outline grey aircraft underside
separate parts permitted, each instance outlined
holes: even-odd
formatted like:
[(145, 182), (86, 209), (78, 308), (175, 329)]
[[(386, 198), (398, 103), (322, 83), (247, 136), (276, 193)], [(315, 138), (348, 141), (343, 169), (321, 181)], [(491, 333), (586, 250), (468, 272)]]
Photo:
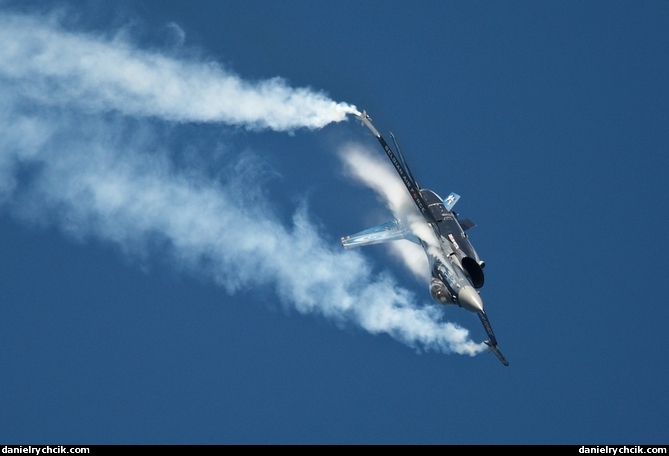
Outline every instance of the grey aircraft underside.
[(394, 140), (397, 156), (371, 123), (371, 119), (364, 111), (357, 118), (372, 132), (379, 142), (404, 183), (416, 206), (433, 233), (435, 238), (427, 239), (421, 238), (402, 221), (396, 219), (349, 236), (343, 237), (341, 241), (345, 248), (350, 248), (399, 240), (407, 240), (422, 246), (427, 256), (431, 273), (429, 291), (434, 300), (443, 305), (454, 304), (477, 314), (483, 325), (488, 337), (485, 343), (504, 365), (508, 367), (508, 362), (502, 354), (484, 308), (482, 300), (477, 290), (483, 286), (484, 282), (483, 268), (485, 264), (479, 257), (465, 232), (476, 225), (468, 219), (460, 220), (452, 208), (461, 196), (451, 193), (444, 201), (434, 192), (428, 189), (421, 189), (413, 177), (397, 144)]

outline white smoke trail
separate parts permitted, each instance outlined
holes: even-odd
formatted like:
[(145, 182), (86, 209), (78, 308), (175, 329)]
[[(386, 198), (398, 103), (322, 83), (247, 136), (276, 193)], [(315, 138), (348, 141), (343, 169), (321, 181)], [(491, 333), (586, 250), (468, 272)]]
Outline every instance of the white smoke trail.
[(347, 113), (358, 113), (354, 106), (332, 101), (324, 94), (304, 88), (291, 88), (280, 77), (250, 84), (213, 62), (181, 61), (160, 54), (143, 51), (118, 38), (111, 41), (91, 34), (72, 33), (64, 30), (53, 19), (48, 22), (31, 17), (15, 15), (1, 15), (0, 23), (0, 76), (14, 80), (28, 80), (29, 84), (18, 84), (14, 87), (24, 96), (41, 103), (61, 106), (71, 104), (98, 112), (115, 111), (134, 116), (154, 116), (169, 120), (185, 122), (221, 122), (253, 128), (268, 128), (279, 131), (295, 129), (299, 127), (320, 128), (330, 123), (345, 120)]
[[(231, 293), (241, 288), (263, 286), (273, 288), (282, 302), (304, 313), (315, 312), (342, 322), (353, 322), (371, 333), (386, 333), (409, 346), (473, 355), (481, 351), (482, 345), (470, 341), (467, 330), (442, 321), (438, 306), (416, 307), (413, 294), (398, 286), (387, 274), (374, 275), (365, 257), (328, 243), (310, 221), (305, 209), (297, 211), (290, 225), (282, 224), (273, 208), (258, 199), (249, 204), (248, 193), (257, 175), (243, 160), (236, 165), (246, 172), (232, 172), (221, 182), (195, 172), (175, 169), (169, 149), (155, 151), (156, 119), (187, 121), (217, 121), (254, 128), (290, 129), (300, 127), (320, 127), (353, 108), (307, 90), (295, 90), (275, 82), (249, 84), (227, 74), (217, 66), (186, 62), (132, 48), (128, 43), (65, 32), (60, 27), (31, 17), (0, 16), (0, 32), (5, 50), (0, 51), (0, 173), (0, 203), (17, 216), (54, 224), (75, 237), (93, 236), (115, 244), (132, 254), (168, 251), (176, 267), (213, 280)], [(153, 84), (163, 77), (169, 82), (170, 90), (155, 90)], [(54, 98), (45, 89), (53, 86), (64, 92)], [(107, 68), (113, 75), (105, 76), (91, 66)], [(16, 25), (30, 26), (35, 36)], [(84, 56), (96, 55), (92, 66)], [(90, 113), (111, 112), (116, 114), (100, 116)], [(105, 50), (100, 55), (90, 49)], [(197, 88), (191, 89), (194, 77)]]

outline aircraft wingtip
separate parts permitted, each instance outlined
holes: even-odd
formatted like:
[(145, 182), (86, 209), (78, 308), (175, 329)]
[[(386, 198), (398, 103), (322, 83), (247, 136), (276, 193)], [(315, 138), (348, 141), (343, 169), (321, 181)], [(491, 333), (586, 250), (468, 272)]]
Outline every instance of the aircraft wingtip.
[(499, 349), (497, 344), (493, 344), (490, 340), (484, 341), (484, 343), (489, 347), (489, 351), (491, 351), (497, 356), (500, 361), (505, 366), (509, 366), (509, 363)]

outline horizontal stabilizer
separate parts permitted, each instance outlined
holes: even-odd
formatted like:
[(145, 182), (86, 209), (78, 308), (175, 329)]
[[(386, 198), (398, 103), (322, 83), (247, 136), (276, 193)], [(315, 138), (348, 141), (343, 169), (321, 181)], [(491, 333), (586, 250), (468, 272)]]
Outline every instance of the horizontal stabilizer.
[(399, 221), (394, 219), (383, 224), (367, 229), (355, 234), (341, 238), (342, 245), (346, 248), (350, 248), (362, 246), (382, 243), (390, 241), (405, 239), (415, 243), (421, 245), (420, 240), (412, 233)]
[(476, 224), (472, 221), (469, 219), (461, 219), (463, 220), (458, 220), (459, 223), (463, 230), (463, 231), (467, 231), (467, 230), (472, 228), (476, 226)]
[(448, 197), (443, 200), (444, 205), (446, 209), (446, 210), (451, 211), (453, 207), (457, 202), (460, 198), (460, 194), (459, 196), (458, 194), (451, 192)]

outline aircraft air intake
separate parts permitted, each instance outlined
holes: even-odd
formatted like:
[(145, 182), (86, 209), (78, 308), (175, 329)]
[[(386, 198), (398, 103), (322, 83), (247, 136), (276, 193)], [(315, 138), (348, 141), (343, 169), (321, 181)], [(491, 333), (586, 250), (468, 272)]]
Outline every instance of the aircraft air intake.
[[(478, 314), (490, 339), (485, 342), (505, 366), (509, 364), (499, 350), (492, 328), (483, 307), (483, 302), (476, 289), (484, 285), (483, 262), (479, 258), (465, 231), (476, 225), (469, 219), (459, 220), (458, 214), (452, 210), (460, 196), (452, 191), (444, 201), (432, 190), (421, 187), (411, 173), (394, 137), (395, 153), (371, 122), (371, 119), (363, 109), (362, 114), (356, 116), (375, 136), (393, 167), (390, 175), (397, 175), (400, 179), (399, 187), (390, 183), (397, 179), (375, 179), (379, 172), (372, 174), (364, 172), (364, 167), (360, 166), (361, 156), (346, 158), (357, 179), (374, 189), (385, 199), (388, 207), (394, 213), (395, 221), (407, 229), (401, 236), (389, 231), (390, 222), (366, 230), (355, 235), (342, 238), (343, 247), (349, 247), (352, 241), (359, 241), (358, 245), (386, 242), (399, 246), (401, 241), (409, 240), (423, 249), (431, 274), (429, 281), (429, 291), (432, 298), (440, 304), (456, 303), (467, 310)], [(402, 255), (408, 265), (408, 256), (406, 252)], [(373, 233), (374, 239), (368, 239), (369, 233)]]
[(481, 265), (474, 260), (470, 257), (464, 257), (461, 261), (463, 267), (466, 271), (470, 278), (475, 289), (481, 288), (484, 284), (484, 274)]

